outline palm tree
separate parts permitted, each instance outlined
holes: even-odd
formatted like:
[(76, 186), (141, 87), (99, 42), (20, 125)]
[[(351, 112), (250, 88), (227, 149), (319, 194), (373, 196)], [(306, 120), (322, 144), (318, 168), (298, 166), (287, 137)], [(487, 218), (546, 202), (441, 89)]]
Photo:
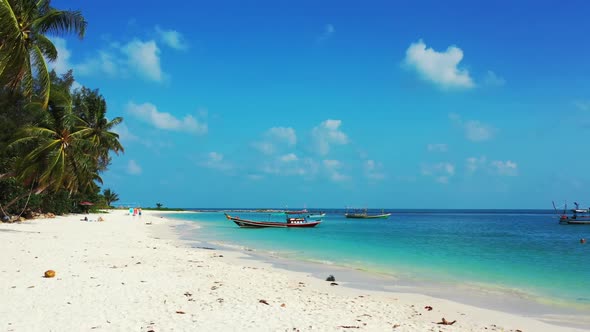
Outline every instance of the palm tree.
[(92, 144), (96, 150), (94, 154), (95, 155), (99, 171), (104, 171), (110, 162), (109, 152), (112, 151), (117, 155), (125, 150), (119, 141), (119, 135), (111, 130), (123, 121), (123, 117), (117, 117), (109, 121), (106, 117), (106, 103), (103, 97), (99, 94), (98, 90), (91, 90), (84, 87), (74, 94), (73, 103), (74, 112), (79, 116), (82, 121), (80, 128), (83, 134)]
[(51, 0), (0, 0), (0, 86), (7, 87), (13, 91), (22, 90), (26, 97), (30, 97), (34, 90), (33, 77), (35, 73), (39, 83), (38, 92), (41, 99), (42, 108), (46, 109), (48, 105), (51, 85), (46, 60), (55, 61), (58, 55), (55, 47), (45, 34), (59, 35), (65, 33), (76, 33), (79, 38), (83, 38), (87, 24), (80, 11), (63, 11), (50, 7)]
[(163, 205), (162, 203), (156, 203), (157, 209), (161, 209)]
[(103, 195), (108, 207), (110, 207), (112, 202), (115, 202), (119, 200), (119, 195), (109, 189), (105, 189), (103, 192)]
[[(82, 120), (73, 114), (69, 94), (65, 92), (58, 93), (54, 88), (49, 105), (49, 112), (43, 112), (44, 119), (37, 125), (29, 125), (20, 130), (17, 137), (9, 146), (28, 144), (31, 149), (15, 162), (15, 176), (26, 185), (31, 186), (37, 194), (48, 189), (53, 190), (65, 189), (71, 193), (83, 191), (95, 185), (94, 181), (103, 183), (97, 172), (96, 163), (91, 153), (92, 144), (85, 136), (81, 126)], [(41, 107), (40, 103), (30, 103), (29, 107)]]

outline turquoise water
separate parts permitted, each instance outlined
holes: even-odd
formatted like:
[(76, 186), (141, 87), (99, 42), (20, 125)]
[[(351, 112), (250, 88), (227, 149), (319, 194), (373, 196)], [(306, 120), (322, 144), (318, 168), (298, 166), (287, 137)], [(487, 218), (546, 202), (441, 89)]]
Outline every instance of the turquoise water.
[[(309, 229), (242, 229), (226, 219), (222, 213), (206, 213), (173, 215), (169, 217), (198, 221), (202, 228), (189, 236), (202, 241), (218, 241), (270, 252), (287, 258), (327, 263), (415, 280), (475, 285), (522, 295), (538, 301), (556, 303), (590, 309), (590, 244), (580, 245), (580, 238), (590, 238), (590, 226), (559, 225), (554, 216), (544, 213), (453, 213), (447, 212), (425, 213), (395, 213), (388, 219), (361, 220), (344, 218), (340, 210), (338, 214), (328, 214), (320, 226)], [(241, 217), (268, 218), (265, 214), (243, 213), (232, 213)]]

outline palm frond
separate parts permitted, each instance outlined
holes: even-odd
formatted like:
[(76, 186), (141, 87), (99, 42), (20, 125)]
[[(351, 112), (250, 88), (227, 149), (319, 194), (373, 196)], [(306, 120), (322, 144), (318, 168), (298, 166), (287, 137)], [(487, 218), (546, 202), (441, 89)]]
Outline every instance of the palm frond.
[(12, 7), (8, 1), (2, 0), (0, 3), (0, 37), (1, 35), (0, 44), (0, 77), (4, 77), (4, 72), (14, 55), (14, 45), (17, 44), (20, 39), (21, 35), (17, 18)]
[(110, 129), (118, 125), (123, 122), (123, 118), (121, 117), (115, 117), (115, 118), (107, 123), (105, 127), (106, 129)]
[(40, 48), (36, 45), (33, 45), (31, 52), (31, 58), (36, 71), (37, 77), (40, 87), (39, 95), (42, 100), (42, 108), (47, 109), (49, 101), (50, 91), (51, 82), (50, 81), (48, 69), (44, 59), (43, 54)]
[(57, 59), (59, 55), (57, 50), (54, 44), (48, 38), (41, 34), (37, 34), (35, 37), (35, 45), (38, 46), (42, 53), (45, 58), (52, 62), (56, 60)]
[(23, 75), (25, 68), (24, 62), (29, 55), (26, 49), (24, 36), (20, 29), (19, 22), (15, 10), (9, 1), (1, 0), (0, 5), (0, 85), (5, 86), (14, 91), (20, 88), (20, 81)]
[(50, 9), (46, 14), (34, 20), (32, 26), (38, 33), (43, 34), (50, 33), (56, 35), (61, 35), (65, 33), (76, 33), (80, 39), (84, 37), (87, 25), (87, 22), (80, 11), (63, 11), (54, 9)]

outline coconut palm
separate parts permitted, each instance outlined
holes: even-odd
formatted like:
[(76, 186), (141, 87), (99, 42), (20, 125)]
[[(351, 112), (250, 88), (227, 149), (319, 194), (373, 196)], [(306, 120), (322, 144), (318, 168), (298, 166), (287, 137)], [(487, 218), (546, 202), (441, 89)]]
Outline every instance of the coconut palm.
[(162, 203), (156, 203), (157, 209), (161, 209), (163, 205)]
[[(39, 124), (27, 126), (20, 130), (16, 140), (12, 141), (11, 146), (26, 144), (31, 147), (28, 152), (18, 159), (15, 165), (15, 173), (17, 178), (33, 188), (35, 192), (39, 193), (48, 189), (53, 190), (65, 189), (71, 193), (83, 191), (93, 186), (95, 181), (103, 183), (98, 175), (95, 161), (91, 153), (92, 144), (85, 136), (81, 125), (83, 121), (72, 112), (71, 101), (67, 92), (58, 93), (54, 88), (49, 105), (49, 112), (43, 112), (44, 117)], [(29, 107), (42, 107), (40, 103), (31, 103)]]
[(103, 195), (108, 207), (112, 206), (111, 205), (111, 203), (119, 200), (119, 195), (109, 189), (105, 189), (103, 192)]
[(46, 109), (48, 105), (51, 85), (46, 60), (55, 61), (58, 55), (55, 46), (45, 35), (49, 34), (60, 35), (64, 33), (76, 33), (80, 39), (84, 36), (87, 24), (80, 11), (63, 11), (50, 7), (51, 0), (0, 0), (0, 86), (4, 86), (14, 91), (22, 89), (23, 93), (29, 98), (34, 91), (33, 77), (35, 73), (38, 80), (38, 93), (41, 99), (41, 108)]
[(93, 153), (96, 158), (99, 171), (104, 171), (110, 162), (109, 152), (113, 151), (117, 156), (119, 152), (124, 152), (124, 148), (119, 141), (119, 135), (111, 130), (123, 121), (123, 117), (117, 117), (109, 121), (106, 117), (106, 103), (103, 97), (99, 94), (98, 90), (92, 90), (84, 87), (76, 92), (73, 97), (73, 103), (74, 111), (82, 121), (80, 129), (87, 139), (92, 143), (93, 147), (96, 151)]

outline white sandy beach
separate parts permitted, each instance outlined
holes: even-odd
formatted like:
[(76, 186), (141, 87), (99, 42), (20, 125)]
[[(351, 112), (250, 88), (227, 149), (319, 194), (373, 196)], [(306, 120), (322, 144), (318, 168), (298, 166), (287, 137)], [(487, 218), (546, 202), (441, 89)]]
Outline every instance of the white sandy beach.
[[(375, 292), (344, 287), (301, 273), (281, 270), (260, 262), (240, 259), (241, 253), (193, 248), (176, 238), (174, 227), (183, 222), (164, 218), (152, 211), (145, 211), (141, 218), (128, 216), (126, 211), (116, 210), (103, 215), (105, 222), (85, 222), (80, 215), (34, 220), (16, 224), (0, 224), (0, 241), (2, 248), (0, 259), (0, 331), (208, 331), (332, 331), (364, 330), (376, 331), (583, 331), (578, 329), (552, 325), (527, 317), (479, 308), (423, 295)], [(43, 278), (44, 270), (56, 270), (56, 278)], [(443, 318), (457, 322), (451, 326), (436, 324)], [(90, 215), (90, 219), (96, 220), (99, 215)]]

